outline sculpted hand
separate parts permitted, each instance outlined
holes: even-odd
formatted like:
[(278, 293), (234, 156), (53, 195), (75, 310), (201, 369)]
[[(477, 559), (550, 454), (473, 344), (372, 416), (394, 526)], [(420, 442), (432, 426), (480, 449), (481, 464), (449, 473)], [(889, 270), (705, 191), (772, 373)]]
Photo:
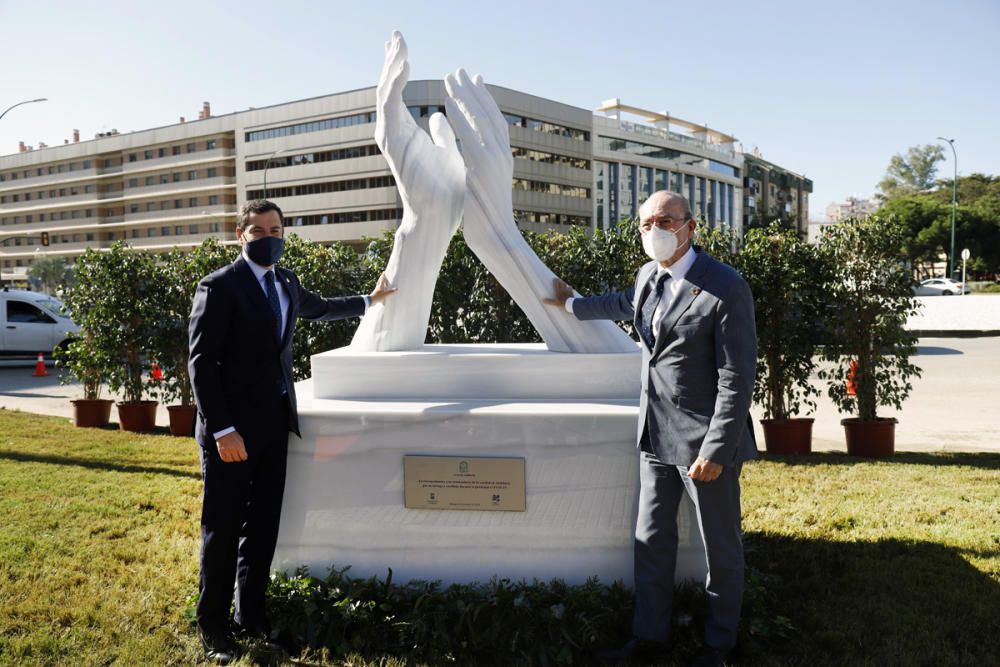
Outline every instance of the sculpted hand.
[(713, 462), (702, 457), (698, 457), (689, 469), (689, 477), (697, 481), (708, 482), (716, 480), (721, 474), (723, 470), (723, 465)]
[(550, 297), (543, 298), (543, 304), (564, 308), (567, 300), (575, 296), (573, 289), (558, 277), (553, 279), (554, 298)]
[(384, 276), (388, 285), (404, 286), (405, 298), (385, 299), (395, 288), (388, 289), (385, 295), (372, 293), (372, 306), (363, 319), (351, 343), (352, 348), (370, 351), (418, 349), (425, 339), (436, 279), (451, 238), (461, 222), (465, 193), (465, 166), (456, 145), (453, 132), (442, 114), (436, 113), (429, 120), (430, 135), (418, 126), (404, 102), (402, 95), (409, 73), (406, 44), (399, 32), (394, 32), (390, 41), (386, 43), (384, 64), (376, 93), (377, 118), (374, 137), (393, 174), (403, 205), (403, 215)]
[(227, 463), (246, 461), (248, 457), (242, 436), (237, 432), (234, 431), (216, 440), (217, 448), (221, 459)]
[(374, 289), (370, 294), (371, 304), (373, 306), (386, 300), (391, 295), (397, 291), (397, 288), (390, 286), (385, 271), (380, 276)]
[(636, 346), (624, 332), (610, 321), (580, 321), (567, 312), (545, 307), (543, 300), (555, 276), (541, 261), (523, 238), (514, 219), (511, 190), (513, 163), (507, 122), (479, 76), (472, 79), (461, 69), (444, 79), (449, 97), (446, 101), (448, 117), (461, 143), (467, 171), (468, 194), (466, 198), (463, 232), (468, 245), (516, 302), (539, 333), (550, 350), (580, 352), (636, 352)]

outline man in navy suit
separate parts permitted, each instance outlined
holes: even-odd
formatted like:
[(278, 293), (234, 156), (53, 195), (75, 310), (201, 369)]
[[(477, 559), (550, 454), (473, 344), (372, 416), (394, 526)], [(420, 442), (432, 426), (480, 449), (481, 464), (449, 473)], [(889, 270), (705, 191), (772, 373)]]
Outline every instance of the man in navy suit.
[(235, 231), (243, 251), (236, 261), (204, 278), (198, 285), (190, 319), (190, 351), (189, 370), (198, 410), (194, 436), (201, 447), (201, 462), (204, 485), (197, 622), (207, 658), (223, 665), (238, 657), (232, 634), (230, 611), (235, 584), (235, 623), (248, 636), (269, 642), (271, 632), (264, 608), (265, 591), (276, 545), (285, 479), (288, 431), (299, 434), (292, 368), (292, 337), (297, 319), (330, 320), (363, 315), (369, 304), (380, 302), (395, 290), (388, 287), (383, 275), (371, 295), (327, 299), (303, 288), (292, 271), (275, 266), (283, 250), (283, 216), (278, 206), (266, 200), (251, 200), (241, 207)]
[(749, 286), (734, 269), (712, 258), (691, 242), (696, 225), (687, 200), (676, 192), (655, 192), (640, 208), (640, 228), (644, 250), (652, 260), (640, 268), (633, 288), (600, 296), (576, 299), (568, 286), (556, 279), (555, 298), (545, 299), (548, 304), (564, 307), (580, 319), (632, 320), (641, 337), (642, 367), (637, 445), (640, 451), (640, 493), (634, 546), (636, 605), (630, 642), (601, 656), (617, 661), (660, 657), (667, 651), (678, 540), (677, 513), (682, 494), (687, 494), (694, 504), (708, 562), (707, 591), (711, 608), (704, 632), (704, 647), (695, 664), (720, 665), (736, 641), (743, 590), (744, 563), (742, 539), (739, 477), (743, 461), (758, 457), (749, 412), (756, 371), (756, 339), (753, 301)]

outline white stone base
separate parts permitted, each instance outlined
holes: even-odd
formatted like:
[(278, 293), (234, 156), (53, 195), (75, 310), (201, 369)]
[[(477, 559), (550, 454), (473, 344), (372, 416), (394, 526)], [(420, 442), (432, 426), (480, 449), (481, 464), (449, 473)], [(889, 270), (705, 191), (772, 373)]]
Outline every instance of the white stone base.
[[(460, 399), (356, 400), (314, 398), (319, 380), (296, 384), (302, 439), (290, 436), (289, 467), (275, 567), (288, 572), (303, 564), (319, 577), (331, 567), (350, 565), (355, 576), (384, 575), (392, 567), (395, 580), (436, 579), (448, 582), (486, 581), (495, 576), (526, 580), (560, 578), (576, 584), (596, 575), (606, 584), (618, 578), (632, 585), (634, 521), (638, 491), (636, 448), (637, 397), (534, 400), (470, 397), (476, 382), (459, 382), (468, 394)], [(420, 510), (403, 508), (403, 456), (409, 454), (525, 457), (526, 463), (527, 512)], [(638, 387), (638, 355), (596, 355), (543, 353), (534, 348), (519, 356), (517, 346), (483, 347), (485, 359), (456, 360), (440, 349), (411, 357), (426, 360), (430, 369), (449, 364), (479, 364), (478, 378), (499, 377), (496, 366), (524, 367), (526, 357), (545, 368), (557, 363), (587, 379), (576, 386), (620, 386), (618, 375), (630, 374)], [(679, 516), (680, 547), (677, 579), (705, 577), (705, 558), (690, 502), (685, 497)], [(358, 390), (369, 396), (380, 384), (395, 392), (403, 384), (416, 385), (413, 375), (421, 372), (410, 363), (399, 365), (404, 377), (392, 378), (390, 353), (367, 354), (367, 371), (351, 370), (355, 388), (360, 376), (378, 380)], [(504, 384), (513, 395), (527, 395), (535, 376), (527, 372), (528, 384), (508, 378)], [(463, 345), (459, 355), (476, 355), (475, 348)], [(322, 369), (327, 375), (337, 372), (334, 365)], [(483, 389), (498, 394), (495, 383)]]

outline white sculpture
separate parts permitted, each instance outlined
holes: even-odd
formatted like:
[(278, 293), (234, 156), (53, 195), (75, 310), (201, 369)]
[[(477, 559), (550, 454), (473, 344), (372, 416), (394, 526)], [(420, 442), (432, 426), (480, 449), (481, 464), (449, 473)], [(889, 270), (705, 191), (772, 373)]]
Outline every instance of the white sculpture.
[(455, 137), (443, 114), (435, 113), (430, 119), (430, 138), (416, 123), (403, 102), (402, 92), (408, 80), (407, 45), (397, 30), (385, 45), (385, 59), (376, 94), (377, 117), (375, 139), (393, 174), (403, 203), (404, 213), (385, 272), (389, 284), (399, 289), (393, 297), (371, 307), (362, 320), (351, 343), (351, 348), (360, 351), (388, 351), (417, 349), (423, 345), (428, 325), (435, 283), (452, 236), (461, 222), (465, 187), (465, 167), (455, 142)]
[(402, 101), (402, 91), (408, 79), (407, 47), (398, 30), (386, 44), (385, 62), (377, 89), (377, 118), (375, 138), (395, 177), (405, 211), (385, 273), (390, 285), (398, 288), (397, 296), (371, 308), (362, 320), (350, 346), (355, 351), (394, 351), (418, 349), (424, 343), (436, 278), (451, 238), (464, 214), (464, 237), (469, 247), (504, 287), (540, 334), (549, 350), (560, 352), (636, 353), (636, 344), (614, 323), (607, 321), (580, 321), (565, 311), (544, 306), (555, 276), (527, 244), (514, 221), (511, 189), (513, 164), (507, 123), (479, 76), (473, 80), (461, 69), (445, 78), (448, 119), (461, 141), (462, 154), (456, 148), (455, 137), (441, 113), (430, 117), (431, 141), (417, 125)]

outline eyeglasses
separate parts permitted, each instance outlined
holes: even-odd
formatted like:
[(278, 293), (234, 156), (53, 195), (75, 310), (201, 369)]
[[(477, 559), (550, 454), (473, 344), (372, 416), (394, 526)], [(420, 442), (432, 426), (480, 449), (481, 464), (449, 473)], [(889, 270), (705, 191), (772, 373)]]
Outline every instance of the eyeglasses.
[(661, 217), (651, 217), (642, 221), (640, 225), (643, 229), (648, 230), (654, 225), (662, 229), (671, 229), (678, 228), (688, 221), (682, 218), (677, 218), (677, 219), (667, 216), (663, 216)]

